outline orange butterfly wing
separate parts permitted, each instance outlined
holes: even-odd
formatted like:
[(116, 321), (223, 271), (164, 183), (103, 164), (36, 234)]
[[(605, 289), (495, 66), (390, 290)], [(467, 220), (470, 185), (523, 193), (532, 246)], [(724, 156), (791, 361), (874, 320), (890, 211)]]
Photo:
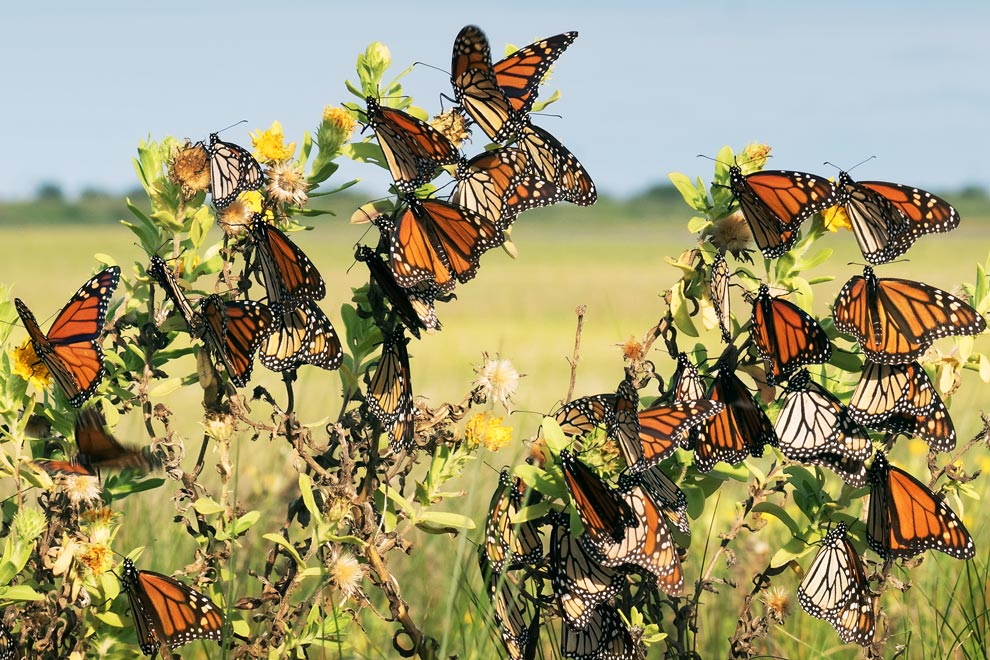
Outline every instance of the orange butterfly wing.
[(493, 65), (492, 69), (498, 84), (510, 102), (514, 111), (519, 114), (528, 113), (536, 100), (539, 86), (546, 74), (555, 61), (578, 36), (578, 32), (572, 31), (546, 38), (519, 49)]
[(768, 384), (775, 385), (783, 377), (802, 365), (827, 363), (831, 356), (831, 345), (825, 332), (815, 319), (795, 305), (784, 299), (770, 296), (769, 288), (762, 283), (753, 305), (752, 326), (752, 337), (760, 355), (766, 364)]

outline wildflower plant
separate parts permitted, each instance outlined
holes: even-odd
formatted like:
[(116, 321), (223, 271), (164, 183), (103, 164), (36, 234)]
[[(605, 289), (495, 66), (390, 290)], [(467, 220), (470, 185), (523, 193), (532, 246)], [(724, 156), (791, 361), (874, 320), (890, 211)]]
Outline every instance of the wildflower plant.
[[(0, 287), (0, 468), (14, 486), (2, 508), (4, 545), (0, 566), (0, 600), (17, 644), (38, 658), (134, 657), (137, 647), (133, 619), (119, 580), (121, 558), (152, 562), (204, 594), (226, 614), (222, 657), (349, 657), (359, 650), (435, 659), (449, 632), (409, 604), (395, 568), (416, 552), (413, 532), (477, 540), (486, 523), (450, 509), (465, 493), (454, 486), (467, 465), (489, 452), (518, 453), (519, 444), (507, 423), (516, 391), (527, 382), (505, 356), (485, 354), (459, 400), (436, 403), (415, 399), (413, 445), (398, 448), (369, 406), (370, 383), (397, 323), (380, 284), (371, 278), (346, 301), (329, 302), (344, 352), (339, 369), (339, 406), (297, 407), (295, 370), (275, 385), (237, 389), (165, 296), (143, 260), (128, 265), (108, 314), (105, 332), (107, 373), (94, 398), (112, 431), (123, 418), (137, 418), (162, 471), (49, 475), (37, 461), (73, 456), (73, 410), (26, 341), (15, 345), (10, 332), (15, 316), (8, 289)], [(345, 85), (359, 101), (325, 107), (314, 120), (314, 131), (287, 138), (279, 121), (252, 131), (252, 148), (265, 173), (265, 185), (245, 192), (221, 211), (208, 204), (210, 154), (205, 146), (168, 137), (140, 142), (134, 166), (150, 212), (128, 199), (131, 217), (122, 222), (148, 256), (164, 256), (182, 291), (194, 300), (219, 292), (231, 301), (257, 297), (256, 256), (247, 237), (255, 216), (280, 228), (305, 251), (307, 223), (328, 213), (315, 202), (355, 184), (337, 179), (340, 157), (387, 168), (382, 150), (370, 135), (356, 133), (365, 97), (374, 96), (425, 120), (429, 115), (404, 94), (402, 80), (411, 67), (386, 81), (392, 58), (386, 46), (374, 42), (357, 59), (358, 82)], [(638, 645), (675, 658), (696, 654), (702, 612), (742, 582), (732, 571), (738, 550), (773, 526), (786, 538), (758, 574), (745, 576), (748, 586), (730, 642), (732, 657), (749, 657), (795, 609), (784, 574), (798, 571), (831, 519), (853, 523), (864, 490), (841, 486), (821, 468), (799, 465), (770, 448), (767, 457), (702, 473), (681, 450), (661, 463), (686, 494), (688, 515), (696, 522), (736, 483), (747, 487), (727, 522), (690, 542), (687, 589), (681, 596), (666, 595), (635, 581), (615, 597)], [(734, 255), (734, 279), (751, 293), (763, 279), (810, 310), (818, 287), (832, 278), (808, 273), (831, 259), (829, 242), (848, 225), (835, 210), (816, 217), (792, 251), (772, 262), (752, 259), (752, 244), (729, 187), (728, 166), (736, 157), (727, 147), (717, 155), (713, 185), (678, 174), (670, 176), (693, 214), (687, 225), (699, 242), (666, 262), (675, 268), (656, 326), (623, 343), (616, 357), (616, 381), (626, 375), (666, 396), (668, 382), (652, 363), (658, 352), (691, 351), (707, 373), (706, 357), (719, 351), (709, 287), (712, 264), (719, 249)], [(514, 466), (512, 474), (543, 497), (514, 516), (513, 525), (534, 521), (569, 505), (559, 454), (573, 445), (550, 416), (529, 444), (530, 461)], [(972, 372), (990, 383), (990, 360), (972, 337), (942, 342), (923, 362), (946, 397)], [(987, 429), (943, 461), (931, 455), (932, 478), (958, 509), (970, 505), (975, 492), (962, 458), (987, 437)], [(856, 345), (825, 321), (823, 327), (840, 350), (818, 371), (848, 400), (863, 360)], [(623, 470), (621, 451), (601, 429), (582, 441), (582, 458), (607, 479)], [(549, 567), (543, 559), (528, 570), (524, 599), (541, 608), (548, 602)], [(279, 478), (270, 465), (251, 465), (255, 447), (266, 443), (282, 449), (291, 478)], [(982, 314), (990, 309), (990, 263), (964, 291)], [(446, 113), (432, 123), (458, 145), (468, 137), (462, 115)], [(402, 201), (389, 196), (354, 213), (358, 222), (392, 214)], [(761, 358), (747, 346), (739, 369), (755, 378), (765, 403), (774, 393), (759, 381)], [(770, 148), (751, 144), (738, 159), (745, 174), (764, 167)], [(871, 582), (880, 593), (898, 587), (890, 562), (871, 565)], [(166, 508), (173, 523), (167, 530), (147, 530), (140, 506)], [(391, 643), (366, 639), (361, 616), (376, 617), (393, 632)], [(486, 623), (487, 603), (466, 615), (479, 628)], [(871, 652), (879, 658), (891, 634), (884, 628)], [(732, 334), (742, 336), (746, 314), (732, 314)], [(555, 92), (533, 107), (537, 111), (559, 98)], [(699, 566), (697, 547), (711, 545)], [(114, 264), (111, 255), (96, 255), (99, 263)], [(253, 487), (270, 498), (244, 496)]]

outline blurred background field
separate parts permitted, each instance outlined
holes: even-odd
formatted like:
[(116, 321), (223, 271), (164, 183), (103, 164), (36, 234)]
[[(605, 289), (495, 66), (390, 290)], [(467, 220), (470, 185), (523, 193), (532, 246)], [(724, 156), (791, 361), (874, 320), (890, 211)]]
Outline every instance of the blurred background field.
[[(685, 225), (691, 214), (673, 190), (663, 187), (625, 201), (603, 199), (589, 210), (564, 205), (525, 214), (512, 231), (519, 258), (495, 250), (484, 257), (478, 278), (457, 290), (457, 300), (438, 309), (444, 331), (409, 345), (414, 391), (434, 403), (459, 400), (467, 394), (483, 351), (509, 359), (524, 376), (514, 400), (512, 447), (471, 465), (454, 485), (467, 495), (446, 505), (450, 510), (469, 513), (481, 525), (500, 466), (520, 461), (526, 451), (522, 441), (534, 436), (543, 417), (566, 395), (570, 370), (566, 359), (573, 350), (576, 306), (587, 305), (575, 396), (612, 391), (622, 376), (621, 342), (640, 337), (666, 312), (660, 295), (680, 274), (665, 261), (695, 244)], [(120, 198), (94, 195), (72, 202), (57, 197), (0, 205), (0, 281), (28, 303), (40, 319), (49, 319), (95, 268), (94, 253), (107, 254), (123, 267), (124, 277), (134, 277), (132, 263), (148, 261), (127, 230), (116, 222), (129, 216)], [(391, 559), (414, 618), (443, 643), (442, 652), (464, 658), (491, 658), (496, 651), (472, 601), (478, 582), (473, 547), (483, 534), (480, 528), (457, 538), (412, 534), (416, 544), (410, 556)], [(982, 616), (985, 632), (987, 592), (979, 613), (959, 613), (957, 580), (968, 566), (938, 553), (926, 553), (922, 566), (910, 574), (915, 586), (900, 597), (889, 591), (883, 603), (908, 647), (951, 657), (952, 631), (973, 616)], [(950, 290), (974, 279), (976, 263), (987, 263), (990, 240), (990, 200), (977, 190), (947, 196), (956, 203), (964, 220), (955, 233), (921, 239), (905, 261), (881, 268), (881, 276), (911, 276)], [(339, 307), (368, 278), (365, 266), (353, 263), (353, 248), (369, 227), (348, 224), (351, 211), (367, 199), (341, 196), (332, 202), (337, 215), (315, 218), (313, 231), (293, 236), (321, 270), (329, 289), (323, 307), (341, 329)], [(171, 521), (175, 483), (167, 482), (165, 488), (126, 499), (121, 546), (147, 545), (144, 567), (167, 572), (174, 568), (173, 555), (187, 557), (192, 543)], [(773, 521), (765, 530), (737, 542), (738, 564), (729, 572), (741, 581), (724, 603), (702, 609), (698, 649), (703, 657), (723, 657), (750, 577), (762, 569), (788, 533)], [(241, 439), (237, 487), (244, 509), (260, 509), (275, 520), (282, 518), (295, 471), (278, 467), (291, 459), (287, 447)], [(803, 614), (792, 595), (800, 577), (786, 574), (775, 581), (791, 593), (791, 616), (762, 643), (768, 657), (858, 657), (858, 648), (841, 645), (829, 625)], [(301, 421), (319, 426), (338, 412), (340, 383), (338, 375), (304, 367), (296, 390)], [(862, 269), (852, 234), (828, 235), (818, 244), (836, 249), (835, 256), (808, 276), (832, 275), (835, 280), (815, 288), (816, 313), (823, 315), (840, 285)], [(695, 521), (686, 572), (689, 584), (698, 576), (706, 543), (714, 543), (734, 514), (734, 503), (744, 495), (744, 489), (727, 485), (719, 506)], [(950, 405), (961, 443), (980, 428), (978, 411), (990, 407), (990, 389), (970, 373)], [(983, 477), (973, 483), (982, 500), (965, 502), (965, 521), (977, 542), (978, 556), (969, 564), (985, 578), (990, 550), (990, 525), (979, 511), (990, 495), (990, 481)], [(163, 400), (176, 411), (191, 466), (199, 446), (200, 393), (189, 387)], [(352, 627), (353, 654), (374, 658), (391, 658), (392, 624), (383, 624), (365, 612), (361, 631)], [(264, 561), (262, 542), (249, 536), (234, 558), (240, 569), (260, 569)], [(901, 442), (895, 449), (895, 461), (924, 475), (924, 445)], [(983, 446), (966, 456), (967, 470), (990, 470), (987, 450)], [(136, 415), (122, 421), (119, 436), (137, 441), (144, 433)], [(259, 367), (255, 379), (284, 399), (280, 379)], [(662, 351), (653, 350), (658, 373), (668, 376), (671, 362)], [(234, 599), (254, 594), (240, 593), (234, 578)], [(990, 340), (982, 336), (978, 345), (986, 352)], [(374, 228), (365, 243), (378, 239)], [(771, 457), (757, 461), (765, 470)], [(202, 651), (217, 656), (216, 646)]]

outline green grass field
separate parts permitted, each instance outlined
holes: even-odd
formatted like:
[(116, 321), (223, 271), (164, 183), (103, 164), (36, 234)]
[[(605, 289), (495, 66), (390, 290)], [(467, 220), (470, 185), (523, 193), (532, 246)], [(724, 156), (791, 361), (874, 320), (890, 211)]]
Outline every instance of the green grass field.
[[(669, 207), (604, 204), (590, 210), (564, 206), (525, 215), (512, 231), (519, 259), (495, 250), (484, 257), (478, 279), (457, 289), (457, 300), (438, 309), (444, 331), (409, 345), (415, 393), (435, 403), (461, 399), (468, 391), (483, 350), (510, 359), (523, 377), (515, 401), (513, 448), (473, 463), (452, 486), (467, 493), (444, 508), (471, 514), (480, 526), (500, 467), (517, 461), (525, 452), (522, 440), (534, 436), (542, 419), (566, 394), (570, 370), (566, 360), (573, 348), (576, 306), (587, 305), (576, 396), (612, 391), (622, 376), (621, 342), (640, 336), (666, 312), (660, 295), (680, 273), (663, 260), (691, 246), (694, 240), (684, 227), (690, 213), (671, 214)], [(147, 262), (126, 228), (102, 223), (43, 225), (32, 220), (27, 224), (3, 223), (0, 234), (6, 257), (0, 263), (0, 283), (14, 286), (12, 294), (25, 299), (46, 328), (46, 321), (95, 268), (94, 253), (110, 254), (123, 268), (124, 277), (133, 277), (132, 262)], [(415, 620), (443, 643), (442, 653), (463, 658), (491, 658), (496, 653), (472, 603), (478, 581), (473, 551), (482, 529), (457, 538), (411, 533), (415, 546), (409, 557), (391, 559)], [(889, 590), (883, 599), (897, 643), (910, 644), (906, 657), (968, 657), (953, 649), (949, 626), (965, 627), (955, 599), (962, 593), (957, 582), (966, 564), (936, 553), (926, 553), (922, 566), (909, 574), (914, 586), (902, 595)], [(990, 208), (976, 206), (957, 232), (921, 239), (906, 262), (884, 267), (882, 275), (920, 278), (947, 289), (974, 278), (976, 264), (988, 260)], [(763, 531), (735, 542), (739, 563), (730, 570), (739, 587), (705, 596), (698, 640), (701, 657), (723, 658), (744, 594), (788, 532), (774, 520)], [(353, 265), (353, 247), (369, 227), (348, 225), (345, 215), (317, 220), (317, 230), (293, 236), (321, 270), (329, 288), (323, 308), (339, 323), (339, 306), (368, 278), (363, 264)], [(128, 498), (120, 546), (148, 545), (144, 567), (168, 572), (191, 557), (191, 541), (171, 527), (173, 481), (160, 490)], [(246, 438), (239, 447), (237, 488), (245, 509), (262, 508), (270, 522), (280, 520), (296, 479), (285, 447), (249, 446)], [(807, 658), (859, 657), (858, 647), (841, 645), (829, 625), (804, 614), (792, 596), (790, 617), (758, 645), (768, 657)], [(335, 415), (339, 406), (339, 376), (304, 367), (297, 389), (297, 409), (304, 424)], [(686, 576), (689, 586), (698, 575), (706, 542), (716, 543), (745, 491), (726, 487), (717, 510), (710, 506), (694, 526)], [(821, 241), (838, 253), (810, 275), (833, 275), (835, 281), (816, 289), (817, 312), (823, 313), (841, 283), (862, 269), (846, 262), (861, 262), (852, 235), (844, 232)], [(978, 410), (986, 407), (988, 387), (970, 376), (952, 403), (953, 416), (961, 441), (980, 429)], [(966, 501), (965, 521), (977, 541), (978, 555), (971, 563), (984, 574), (990, 557), (990, 527), (979, 506), (990, 497), (988, 479), (974, 481), (982, 502)], [(394, 657), (389, 641), (394, 630), (365, 611), (360, 619), (367, 633), (352, 627), (355, 653), (372, 658)], [(176, 412), (187, 443), (187, 461), (193, 463), (200, 438), (198, 391), (178, 392), (165, 400)], [(260, 568), (265, 542), (250, 536), (238, 549), (240, 567)], [(924, 455), (903, 441), (895, 450), (900, 463), (922, 470)], [(985, 446), (967, 455), (967, 469), (990, 469)], [(118, 435), (142, 437), (139, 419), (125, 419)], [(656, 349), (651, 356), (660, 374), (670, 374), (670, 358)], [(259, 368), (257, 380), (280, 393), (279, 379)], [(774, 580), (792, 594), (800, 578), (787, 574)], [(990, 629), (983, 609), (974, 615), (981, 630)], [(977, 346), (990, 351), (990, 341), (984, 336)], [(942, 612), (951, 612), (949, 624), (941, 621)], [(907, 574), (895, 569), (894, 576), (907, 581)], [(217, 657), (216, 646), (202, 647)], [(255, 530), (270, 530), (263, 520)], [(757, 462), (766, 469), (770, 457)], [(9, 211), (0, 217), (17, 220)]]

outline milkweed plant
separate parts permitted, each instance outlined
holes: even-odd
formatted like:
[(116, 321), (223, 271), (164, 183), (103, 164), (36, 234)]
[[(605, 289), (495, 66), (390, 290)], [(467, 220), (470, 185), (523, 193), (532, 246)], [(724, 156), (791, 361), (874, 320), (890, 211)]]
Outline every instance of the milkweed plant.
[[(104, 329), (106, 375), (94, 397), (112, 430), (124, 419), (138, 418), (160, 469), (110, 471), (95, 477), (50, 475), (33, 461), (73, 455), (73, 409), (17, 329), (10, 289), (0, 288), (0, 467), (7, 478), (0, 577), (2, 621), (23, 658), (137, 657), (139, 652), (133, 617), (119, 579), (122, 559), (150, 558), (221, 607), (227, 620), (221, 647), (202, 643), (210, 658), (352, 657), (360, 648), (384, 656), (435, 658), (450, 629), (474, 623), (487, 649), (462, 649), (449, 657), (490, 656), (503, 650), (499, 619), (472, 561), (468, 621), (440, 622), (409, 606), (400, 569), (418, 551), (411, 539), (416, 530), (483, 543), (488, 512), (478, 517), (452, 512), (451, 501), (464, 495), (455, 479), (486, 450), (508, 460), (526, 454), (509, 472), (542, 497), (513, 516), (512, 524), (540, 523), (549, 512), (571, 510), (557, 454), (573, 445), (550, 415), (532, 439), (514, 439), (506, 418), (520, 377), (508, 359), (488, 353), (460, 400), (435, 404), (416, 398), (414, 446), (397, 450), (366, 403), (384, 336), (395, 322), (374, 279), (329, 313), (344, 345), (339, 377), (321, 371), (306, 378), (341, 384), (337, 403), (296, 409), (293, 373), (283, 374), (282, 388), (232, 387), (154, 281), (145, 259), (126, 265)], [(703, 657), (707, 624), (717, 618), (737, 620), (728, 640), (730, 657), (759, 656), (792, 611), (796, 583), (831, 523), (847, 522), (880, 601), (876, 639), (863, 653), (882, 658), (905, 646), (896, 594), (909, 588), (917, 559), (897, 562), (868, 555), (861, 516), (869, 489), (847, 486), (824, 468), (799, 464), (769, 446), (764, 456), (700, 473), (687, 450), (679, 449), (659, 464), (686, 495), (692, 533), (674, 535), (685, 573), (684, 593), (670, 596), (633, 579), (613, 599), (635, 644), (632, 657)], [(122, 222), (146, 254), (163, 256), (188, 294), (256, 298), (242, 235), (258, 213), (277, 225), (305, 252), (308, 224), (342, 221), (312, 203), (355, 185), (337, 180), (341, 157), (388, 168), (374, 136), (358, 132), (365, 97), (375, 96), (420, 118), (429, 116), (403, 93), (402, 80), (412, 67), (385, 81), (392, 60), (385, 45), (374, 43), (357, 58), (358, 84), (346, 83), (357, 101), (325, 108), (315, 130), (289, 142), (278, 122), (252, 133), (254, 157), (265, 167), (266, 183), (218, 211), (206, 198), (211, 174), (204, 146), (170, 137), (140, 142), (134, 165), (148, 205), (127, 201), (132, 216)], [(655, 366), (684, 351), (705, 375), (722, 349), (710, 294), (711, 266), (719, 251), (730, 254), (736, 304), (729, 317), (733, 340), (746, 337), (750, 313), (740, 291), (753, 295), (763, 281), (807, 311), (820, 302), (819, 287), (834, 278), (807, 274), (833, 262), (831, 245), (849, 228), (837, 210), (815, 215), (794, 248), (772, 261), (755, 252), (729, 183), (728, 165), (739, 162), (746, 174), (762, 169), (770, 148), (751, 144), (738, 155), (725, 147), (717, 155), (713, 182), (670, 175), (693, 215), (686, 225), (698, 242), (666, 262), (675, 269), (662, 290), (656, 324), (616, 353), (614, 381), (632, 378), (646, 404), (669, 395), (670, 378)], [(957, 388), (990, 382), (990, 358), (977, 347), (986, 338), (959, 337), (940, 341), (921, 361), (947, 403)], [(528, 611), (542, 615), (529, 649), (508, 649), (512, 658), (543, 648), (547, 657), (562, 657), (547, 556), (512, 575)], [(929, 454), (930, 484), (962, 515), (979, 507), (969, 453), (989, 440), (985, 420), (981, 432), (948, 454)], [(820, 321), (835, 348), (828, 365), (815, 365), (812, 372), (847, 402), (864, 364), (858, 346), (826, 317)], [(250, 465), (258, 444), (277, 446), (296, 477), (277, 491), (245, 493), (241, 472), (260, 473), (269, 466)], [(741, 341), (740, 371), (772, 418), (780, 407), (755, 348)], [(582, 440), (583, 456), (608, 481), (623, 467), (614, 441), (603, 427)], [(983, 601), (950, 645), (972, 658), (990, 631)], [(982, 315), (990, 309), (990, 261), (961, 292)], [(391, 214), (401, 203), (384, 194), (355, 212), (350, 222), (363, 223)], [(959, 578), (969, 591), (984, 593), (986, 547)], [(776, 544), (753, 574), (739, 574), (740, 555), (758, 544)], [(455, 112), (432, 122), (458, 145), (469, 131)], [(149, 511), (167, 511), (168, 529), (146, 529)], [(597, 393), (548, 392), (547, 410), (559, 401)], [(392, 639), (366, 639), (369, 615)], [(113, 266), (113, 256), (98, 253), (96, 261)], [(877, 447), (894, 439), (874, 434)]]

